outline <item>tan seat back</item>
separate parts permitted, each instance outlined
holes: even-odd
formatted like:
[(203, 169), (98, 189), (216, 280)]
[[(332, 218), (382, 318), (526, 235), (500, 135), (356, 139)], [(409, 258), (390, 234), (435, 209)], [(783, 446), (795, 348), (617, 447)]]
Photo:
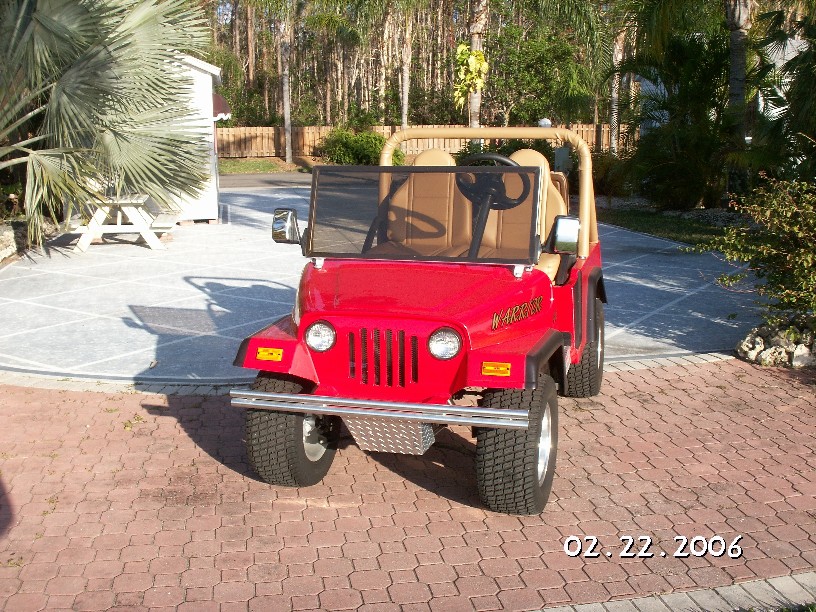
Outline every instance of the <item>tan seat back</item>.
[[(539, 187), (539, 232), (541, 241), (544, 242), (549, 235), (556, 215), (566, 215), (568, 211), (566, 203), (556, 182), (565, 177), (557, 173), (551, 173), (549, 163), (546, 157), (537, 151), (530, 149), (523, 149), (513, 153), (510, 157), (522, 166), (532, 166), (540, 168), (541, 183)], [(541, 253), (536, 267), (549, 276), (554, 282), (560, 261), (560, 256), (545, 253)]]
[[(471, 206), (455, 186), (455, 176), (451, 174), (420, 173), (411, 175), (405, 183), (392, 196), (388, 213), (387, 239), (421, 255), (428, 256), (440, 255), (445, 256), (457, 255), (469, 245), (472, 232), (472, 217)], [(451, 155), (438, 149), (429, 149), (419, 154), (414, 161), (413, 166), (455, 166), (456, 162)]]
[(568, 209), (569, 201), (569, 185), (567, 177), (563, 172), (559, 172), (551, 171), (550, 175), (552, 181), (557, 188)]
[[(502, 211), (491, 211), (486, 227), (480, 250), (480, 257), (528, 257), (530, 248), (530, 209), (529, 204)], [(543, 155), (533, 149), (523, 149), (513, 153), (510, 158), (521, 166), (540, 168), (538, 191), (540, 216), (546, 209), (547, 190), (542, 187), (549, 182), (549, 164)], [(512, 197), (522, 190), (520, 177), (510, 175), (505, 178), (507, 193)], [(529, 199), (535, 198), (536, 189), (531, 187)]]

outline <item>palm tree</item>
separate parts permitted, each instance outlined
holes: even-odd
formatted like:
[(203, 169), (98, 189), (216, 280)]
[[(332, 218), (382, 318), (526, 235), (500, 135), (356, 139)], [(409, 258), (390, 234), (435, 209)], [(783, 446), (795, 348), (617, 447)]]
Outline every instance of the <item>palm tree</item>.
[(178, 59), (181, 52), (202, 54), (211, 37), (202, 16), (184, 0), (112, 0), (102, 3), (89, 0), (3, 0), (0, 6), (0, 170), (25, 166), (25, 210), (29, 223), (29, 242), (42, 243), (42, 223), (45, 212), (55, 218), (64, 206), (83, 205), (94, 198), (131, 192), (147, 193), (161, 205), (172, 209), (180, 195), (195, 195), (202, 185), (209, 156), (201, 125), (196, 124), (187, 105), (192, 84), (184, 76)]
[[(609, 120), (612, 127), (611, 147), (614, 152), (617, 148), (618, 124), (617, 102), (620, 79), (614, 75), (610, 83), (609, 75), (617, 61), (621, 59), (621, 39), (619, 35), (623, 27), (616, 19), (617, 13), (609, 9), (606, 2), (598, 2), (594, 0), (530, 0), (530, 7), (545, 23), (566, 26), (572, 31), (576, 43), (582, 48), (582, 52), (595, 93), (596, 124), (598, 124), (597, 113), (598, 101), (607, 96), (603, 91), (609, 82), (610, 114)], [(601, 132), (596, 133), (596, 148), (601, 146)]]

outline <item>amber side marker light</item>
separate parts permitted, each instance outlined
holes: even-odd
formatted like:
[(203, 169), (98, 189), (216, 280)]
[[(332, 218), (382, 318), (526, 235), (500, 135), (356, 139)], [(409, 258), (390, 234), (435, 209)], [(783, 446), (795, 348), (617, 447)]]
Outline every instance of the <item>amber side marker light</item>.
[(511, 364), (503, 362), (483, 362), (481, 371), (483, 376), (492, 376), (509, 377), (511, 374)]
[(257, 349), (256, 358), (263, 361), (272, 361), (281, 362), (283, 354), (283, 349), (275, 348), (268, 348), (262, 347)]

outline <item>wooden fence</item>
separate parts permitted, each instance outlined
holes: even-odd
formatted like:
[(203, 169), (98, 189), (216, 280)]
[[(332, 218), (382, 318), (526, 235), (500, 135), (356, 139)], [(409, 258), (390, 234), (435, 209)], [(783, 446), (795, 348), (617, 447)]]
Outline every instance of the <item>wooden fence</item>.
[[(236, 128), (217, 128), (217, 148), (219, 157), (225, 158), (266, 157), (281, 157), (285, 156), (284, 131), (283, 127), (236, 127)], [(327, 134), (334, 128), (330, 126), (292, 127), (292, 143), (293, 155), (311, 157), (319, 154), (319, 148)], [(414, 155), (429, 148), (438, 148), (451, 153), (456, 153), (465, 146), (466, 139), (453, 139), (433, 138), (407, 141), (399, 145), (406, 155)], [(596, 130), (600, 127), (601, 134), (602, 150), (608, 150), (610, 142), (610, 126), (606, 124), (597, 126), (593, 124), (573, 124), (569, 126), (555, 126), (568, 127), (580, 136), (593, 148), (596, 140)], [(387, 138), (400, 129), (399, 126), (374, 126), (373, 130)], [(412, 126), (413, 127), (434, 128), (450, 126), (436, 125)]]

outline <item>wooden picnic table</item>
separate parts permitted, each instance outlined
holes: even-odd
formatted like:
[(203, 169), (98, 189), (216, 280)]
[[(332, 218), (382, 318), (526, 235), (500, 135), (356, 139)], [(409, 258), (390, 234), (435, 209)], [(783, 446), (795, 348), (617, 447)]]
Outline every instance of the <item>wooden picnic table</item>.
[[(159, 238), (160, 234), (172, 231), (177, 215), (161, 212), (146, 194), (133, 194), (89, 203), (88, 208), (94, 210), (87, 223), (74, 228), (71, 232), (83, 234), (74, 248), (74, 252), (86, 252), (93, 239), (100, 238), (105, 234), (138, 233), (151, 249), (161, 250), (165, 248)], [(111, 218), (115, 223), (106, 223)]]

